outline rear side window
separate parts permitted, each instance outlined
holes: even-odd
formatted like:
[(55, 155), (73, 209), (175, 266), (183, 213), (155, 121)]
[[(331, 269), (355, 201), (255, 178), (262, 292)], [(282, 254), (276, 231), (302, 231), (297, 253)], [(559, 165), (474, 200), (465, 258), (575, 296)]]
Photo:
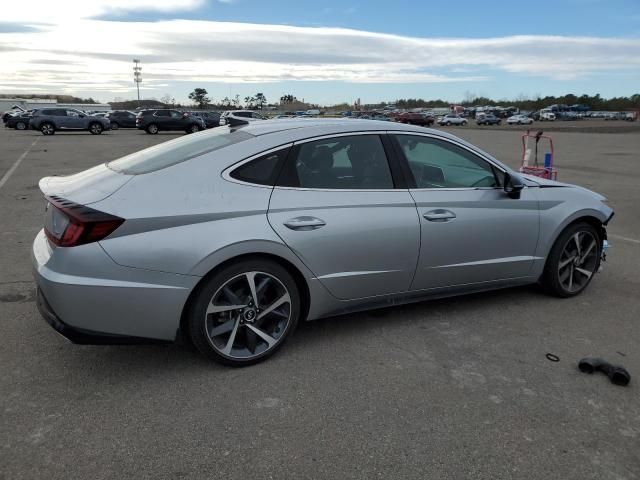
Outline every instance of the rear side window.
[(278, 175), (290, 149), (286, 148), (276, 152), (270, 153), (246, 163), (237, 168), (230, 173), (230, 177), (240, 181), (254, 184), (271, 186), (275, 185)]
[(190, 159), (254, 137), (250, 134), (241, 130), (233, 131), (228, 127), (221, 127), (197, 134), (184, 136), (134, 153), (108, 163), (107, 166), (113, 170), (121, 173), (134, 175), (153, 172), (185, 161)]
[(330, 138), (309, 142), (296, 146), (289, 158), (278, 183), (282, 186), (322, 189), (394, 189), (394, 184), (382, 142), (378, 135), (354, 135)]

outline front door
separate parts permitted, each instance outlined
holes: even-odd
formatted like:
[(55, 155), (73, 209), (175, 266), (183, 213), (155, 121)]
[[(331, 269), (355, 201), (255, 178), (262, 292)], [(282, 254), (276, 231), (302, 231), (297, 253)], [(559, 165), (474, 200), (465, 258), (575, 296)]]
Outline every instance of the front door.
[(421, 252), (412, 290), (472, 284), (525, 277), (529, 275), (534, 260), (539, 230), (539, 205), (533, 189), (524, 188), (519, 199), (509, 198), (503, 190), (504, 174), (503, 169), (461, 145), (445, 139), (428, 136), (399, 134), (395, 137), (408, 165), (407, 171), (414, 182), (410, 191), (416, 203), (421, 224)]
[(419, 223), (414, 202), (407, 189), (396, 189), (380, 136), (376, 134), (351, 134), (305, 142), (293, 147), (271, 197), (268, 214), (269, 222), (278, 235), (336, 298), (350, 299), (408, 291), (414, 274), (419, 250)]

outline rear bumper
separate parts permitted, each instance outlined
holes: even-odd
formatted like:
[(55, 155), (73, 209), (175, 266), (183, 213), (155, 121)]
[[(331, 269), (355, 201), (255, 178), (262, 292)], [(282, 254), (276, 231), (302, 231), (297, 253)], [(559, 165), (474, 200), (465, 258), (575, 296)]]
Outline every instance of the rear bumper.
[(178, 275), (120, 266), (109, 257), (98, 243), (94, 243), (68, 248), (51, 247), (42, 230), (34, 241), (32, 252), (33, 271), (38, 290), (38, 307), (45, 320), (57, 331), (75, 343), (96, 344), (147, 343), (161, 341), (175, 341), (183, 309), (190, 293), (201, 277)]
[(161, 340), (139, 337), (111, 334), (93, 331), (71, 326), (62, 321), (55, 313), (42, 292), (38, 287), (37, 289), (36, 301), (38, 310), (45, 321), (55, 330), (61, 335), (75, 344), (94, 345), (113, 345), (136, 344), (157, 344), (170, 343), (170, 340)]

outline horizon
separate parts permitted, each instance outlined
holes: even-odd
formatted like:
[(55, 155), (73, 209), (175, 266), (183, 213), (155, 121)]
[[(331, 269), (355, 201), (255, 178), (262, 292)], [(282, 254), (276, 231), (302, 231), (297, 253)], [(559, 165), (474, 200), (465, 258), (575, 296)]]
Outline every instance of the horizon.
[(31, 0), (2, 7), (6, 12), (0, 26), (0, 93), (16, 95), (29, 93), (91, 97), (104, 103), (120, 98), (137, 99), (133, 75), (133, 58), (140, 58), (142, 68), (141, 99), (172, 97), (179, 103), (188, 104), (187, 94), (197, 87), (206, 89), (213, 101), (263, 92), (271, 104), (287, 93), (319, 106), (360, 101), (366, 105), (410, 98), (443, 99), (456, 104), (471, 96), (508, 99), (566, 95), (566, 91), (609, 98), (634, 95), (640, 78), (640, 19), (637, 4), (630, 0), (542, 0), (536, 5), (539, 12), (552, 7), (558, 14), (541, 21), (529, 21), (518, 5), (479, 5), (469, 0), (462, 0), (453, 5), (415, 5), (407, 0), (397, 1), (392, 7), (379, 0), (368, 2), (327, 0), (321, 8), (309, 8), (310, 2), (239, 0), (185, 0), (178, 5), (169, 0), (117, 0), (90, 3), (74, 0), (50, 4), (42, 0)]

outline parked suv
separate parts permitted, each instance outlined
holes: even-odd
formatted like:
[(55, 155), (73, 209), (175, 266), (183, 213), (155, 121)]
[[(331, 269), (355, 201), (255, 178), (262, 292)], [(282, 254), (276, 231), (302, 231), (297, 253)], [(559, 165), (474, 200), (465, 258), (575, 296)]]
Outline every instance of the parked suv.
[(501, 118), (498, 117), (492, 114), (486, 114), (477, 118), (476, 123), (478, 125), (501, 125)]
[(409, 112), (405, 112), (396, 117), (396, 121), (403, 123), (422, 126), (431, 126), (435, 121), (433, 117), (429, 115), (422, 113)]
[(119, 128), (136, 128), (136, 114), (132, 112), (123, 110), (118, 110), (110, 112), (105, 116), (110, 120), (111, 129), (115, 130)]
[(40, 131), (44, 135), (52, 135), (59, 130), (83, 130), (88, 131), (92, 134), (97, 135), (110, 128), (110, 123), (108, 119), (89, 115), (79, 110), (67, 108), (44, 108), (46, 109), (36, 110), (30, 120), (30, 127)]
[(442, 126), (447, 125), (445, 126), (456, 125), (461, 125), (466, 126), (468, 122), (465, 118), (459, 115), (455, 114), (448, 114), (438, 119), (438, 124)]
[(193, 111), (189, 113), (193, 116), (200, 117), (204, 121), (206, 128), (212, 128), (216, 127), (220, 125), (219, 121), (221, 116), (220, 113), (216, 112)]
[(149, 134), (156, 134), (160, 131), (184, 131), (187, 133), (194, 133), (206, 128), (204, 121), (200, 118), (176, 110), (168, 109), (159, 109), (155, 110), (148, 110), (138, 113), (136, 120), (136, 125), (138, 129), (144, 130)]
[(255, 112), (247, 110), (237, 110), (233, 111), (227, 111), (223, 112), (218, 123), (222, 126), (227, 125), (234, 126), (243, 125), (256, 120), (263, 120), (266, 118), (261, 115)]

